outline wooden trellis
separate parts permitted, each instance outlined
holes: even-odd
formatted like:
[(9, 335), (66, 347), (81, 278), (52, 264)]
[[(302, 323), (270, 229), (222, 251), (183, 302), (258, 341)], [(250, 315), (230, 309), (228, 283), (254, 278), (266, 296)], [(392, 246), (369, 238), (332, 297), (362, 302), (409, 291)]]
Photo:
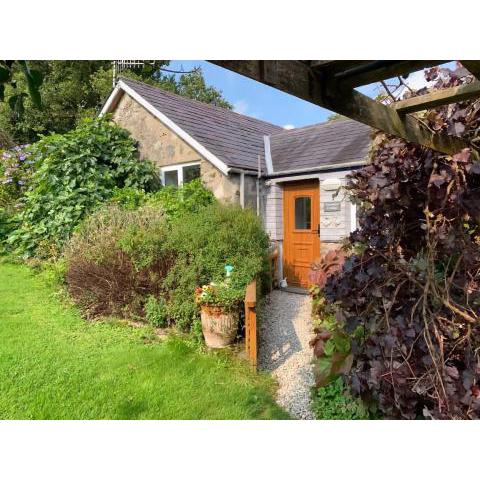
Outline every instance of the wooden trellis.
[(436, 106), (452, 103), (480, 96), (480, 61), (461, 61), (462, 65), (472, 73), (476, 80), (470, 84), (427, 94), (387, 105), (366, 96), (354, 89), (359, 86), (378, 82), (398, 76), (404, 76), (421, 69), (446, 63), (446, 60), (417, 60), (413, 61), (395, 60), (382, 61), (360, 60), (345, 61), (329, 60), (290, 61), (285, 60), (226, 60), (211, 62), (261, 82), (330, 110), (388, 133), (447, 154), (454, 154), (466, 147), (472, 147), (466, 140), (459, 137), (433, 132), (422, 122), (417, 119), (412, 113)]

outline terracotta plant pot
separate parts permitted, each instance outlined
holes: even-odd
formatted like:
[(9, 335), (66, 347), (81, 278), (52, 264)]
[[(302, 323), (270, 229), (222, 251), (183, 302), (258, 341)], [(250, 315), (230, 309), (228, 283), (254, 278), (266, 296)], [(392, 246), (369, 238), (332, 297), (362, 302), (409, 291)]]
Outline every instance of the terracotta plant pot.
[(201, 316), (202, 330), (205, 340), (207, 346), (211, 348), (223, 348), (234, 342), (238, 328), (239, 316), (238, 312), (226, 312), (220, 307), (204, 305), (201, 308)]

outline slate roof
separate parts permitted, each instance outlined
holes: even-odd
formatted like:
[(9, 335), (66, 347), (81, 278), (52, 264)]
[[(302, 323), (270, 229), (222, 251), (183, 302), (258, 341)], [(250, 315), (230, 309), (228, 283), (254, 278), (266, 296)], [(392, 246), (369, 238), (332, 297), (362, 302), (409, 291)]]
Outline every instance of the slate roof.
[(127, 78), (121, 80), (228, 166), (256, 171), (258, 163), (258, 155), (261, 155), (262, 172), (266, 172), (264, 154), (264, 135), (268, 135), (270, 139), (273, 174), (290, 170), (314, 170), (318, 167), (365, 160), (370, 140), (370, 127), (349, 119), (286, 130), (281, 127), (219, 107), (183, 97), (147, 84)]
[(183, 97), (129, 78), (120, 79), (166, 116), (228, 166), (257, 171), (258, 165), (258, 154), (262, 156), (261, 162), (264, 166), (264, 136), (283, 131), (281, 127), (219, 107)]
[(365, 160), (370, 142), (370, 127), (350, 119), (347, 119), (284, 131), (270, 136), (271, 154), (274, 173), (287, 170), (314, 169), (318, 167)]

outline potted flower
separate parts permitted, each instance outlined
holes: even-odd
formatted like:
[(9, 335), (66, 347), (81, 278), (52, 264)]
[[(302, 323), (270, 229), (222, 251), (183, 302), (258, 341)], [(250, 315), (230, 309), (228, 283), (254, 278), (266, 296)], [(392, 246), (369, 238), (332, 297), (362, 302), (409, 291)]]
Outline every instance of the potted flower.
[(200, 306), (201, 314), (202, 331), (207, 345), (212, 348), (223, 348), (233, 343), (237, 333), (239, 318), (239, 310), (243, 294), (242, 290), (237, 288), (232, 285), (230, 275), (233, 268), (227, 264), (226, 269), (227, 274), (224, 281), (220, 283), (211, 282), (210, 284), (195, 288), (196, 303)]

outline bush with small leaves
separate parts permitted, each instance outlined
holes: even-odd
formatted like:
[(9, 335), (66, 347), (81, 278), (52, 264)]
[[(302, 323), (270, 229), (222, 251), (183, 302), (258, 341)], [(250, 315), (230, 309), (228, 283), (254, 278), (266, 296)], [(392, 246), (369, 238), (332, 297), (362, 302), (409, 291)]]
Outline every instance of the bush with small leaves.
[(112, 315), (134, 318), (144, 316), (144, 306), (149, 295), (159, 298), (162, 294), (162, 282), (170, 268), (174, 257), (165, 248), (167, 234), (165, 218), (161, 209), (145, 206), (137, 210), (127, 210), (114, 205), (102, 208), (87, 218), (67, 243), (64, 254), (66, 262), (66, 280), (69, 292), (87, 316)]

